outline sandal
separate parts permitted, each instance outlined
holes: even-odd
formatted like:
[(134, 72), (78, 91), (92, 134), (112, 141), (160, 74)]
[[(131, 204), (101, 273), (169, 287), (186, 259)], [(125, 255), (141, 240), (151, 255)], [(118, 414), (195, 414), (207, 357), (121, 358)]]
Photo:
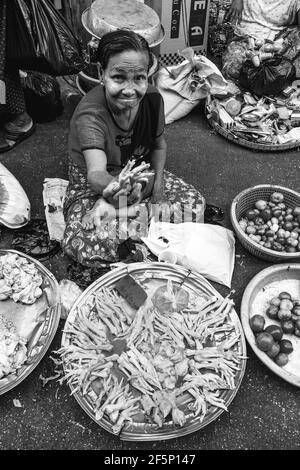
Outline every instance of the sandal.
[(46, 219), (33, 219), (25, 226), (15, 231), (12, 243), (13, 249), (21, 252), (41, 261), (47, 260), (59, 252), (61, 248), (59, 241), (50, 240)]
[(21, 142), (26, 139), (33, 134), (36, 128), (36, 126), (33, 122), (31, 128), (25, 132), (16, 132), (14, 133), (10, 131), (10, 132), (4, 130), (0, 138), (0, 153), (3, 153), (8, 151), (12, 149)]
[(204, 222), (207, 223), (214, 223), (222, 221), (224, 218), (224, 212), (221, 208), (214, 205), (207, 204), (205, 209), (204, 216)]

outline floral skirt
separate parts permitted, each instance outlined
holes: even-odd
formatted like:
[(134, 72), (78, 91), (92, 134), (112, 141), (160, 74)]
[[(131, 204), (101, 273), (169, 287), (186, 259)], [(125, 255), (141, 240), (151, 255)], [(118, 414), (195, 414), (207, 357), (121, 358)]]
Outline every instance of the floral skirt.
[(64, 204), (64, 213), (66, 226), (62, 246), (63, 252), (84, 266), (100, 267), (105, 263), (111, 263), (120, 261), (119, 248), (120, 244), (129, 239), (140, 242), (141, 238), (147, 236), (149, 223), (151, 218), (177, 223), (190, 221), (197, 222), (203, 222), (205, 204), (205, 200), (201, 193), (192, 186), (168, 171), (164, 170), (164, 181), (165, 197), (167, 201), (167, 212), (162, 213), (160, 205), (151, 204), (149, 199), (143, 200), (139, 207), (139, 215), (133, 219), (123, 218), (116, 218), (105, 221), (101, 226), (91, 230), (84, 229), (82, 225), (82, 219), (87, 212), (92, 209), (98, 197), (89, 187), (85, 177), (76, 165), (69, 163), (69, 183)]
[[(241, 37), (235, 36), (229, 43), (222, 57), (222, 73), (226, 79), (237, 80), (239, 76), (242, 66), (247, 59), (246, 52), (249, 48), (248, 39), (246, 36)], [(279, 33), (275, 39), (284, 38), (284, 50), (283, 57), (290, 59), (293, 62), (296, 69), (296, 76), (300, 76), (300, 30), (297, 28), (287, 28), (287, 29)]]

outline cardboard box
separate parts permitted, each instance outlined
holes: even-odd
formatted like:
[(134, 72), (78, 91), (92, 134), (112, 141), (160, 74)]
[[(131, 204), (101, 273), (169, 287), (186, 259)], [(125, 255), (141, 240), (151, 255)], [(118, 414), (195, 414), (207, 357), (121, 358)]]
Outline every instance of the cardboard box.
[(144, 3), (155, 10), (159, 16), (163, 27), (165, 31), (165, 37), (162, 43), (152, 50), (159, 58), (160, 64), (167, 66), (176, 64), (181, 62), (182, 58), (177, 53), (187, 47), (193, 47), (194, 51), (205, 55), (207, 51), (207, 46), (210, 0), (144, 0)]

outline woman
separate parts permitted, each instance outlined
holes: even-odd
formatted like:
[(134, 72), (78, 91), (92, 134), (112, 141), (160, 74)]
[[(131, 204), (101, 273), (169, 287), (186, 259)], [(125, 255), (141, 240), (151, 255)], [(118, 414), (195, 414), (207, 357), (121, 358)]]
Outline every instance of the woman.
[(0, 123), (1, 127), (0, 140), (0, 153), (4, 153), (13, 148), (19, 143), (31, 135), (35, 129), (35, 125), (26, 111), (25, 100), (20, 77), (19, 70), (17, 66), (8, 65), (6, 55), (6, 27), (8, 15), (11, 15), (14, 7), (13, 3), (6, 0), (0, 1)]
[(225, 77), (231, 79), (238, 79), (241, 68), (246, 59), (246, 52), (249, 48), (249, 37), (263, 42), (267, 40), (273, 41), (282, 38), (283, 44), (282, 50), (283, 50), (282, 56), (287, 58), (293, 61), (296, 68), (297, 75), (299, 75), (300, 69), (297, 59), (300, 53), (300, 37), (299, 33), (300, 17), (300, 0), (233, 0), (228, 12), (227, 17), (234, 27), (234, 36), (228, 46), (223, 56), (223, 66), (222, 71)]
[[(166, 159), (166, 143), (164, 135), (164, 111), (162, 97), (154, 87), (148, 83), (148, 73), (152, 64), (152, 54), (145, 39), (131, 31), (118, 30), (104, 35), (99, 43), (97, 55), (100, 65), (100, 84), (87, 93), (77, 107), (71, 120), (69, 138), (69, 184), (64, 206), (66, 223), (65, 236), (62, 244), (64, 252), (83, 265), (90, 266), (119, 260), (119, 246), (122, 241), (145, 233), (149, 219), (149, 207), (166, 207), (164, 200), (175, 204), (180, 196), (180, 204), (187, 203), (196, 220), (203, 208), (204, 198), (193, 188), (164, 170)], [(127, 179), (127, 195), (121, 197), (120, 182), (130, 166), (131, 172), (142, 163), (147, 177), (137, 182), (132, 178)]]

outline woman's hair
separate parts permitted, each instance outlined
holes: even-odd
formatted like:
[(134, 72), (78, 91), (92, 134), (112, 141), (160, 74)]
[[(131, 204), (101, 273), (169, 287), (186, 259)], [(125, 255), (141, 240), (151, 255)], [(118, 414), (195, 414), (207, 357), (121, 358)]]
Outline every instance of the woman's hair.
[(100, 39), (96, 55), (96, 59), (100, 62), (103, 70), (105, 70), (111, 57), (125, 51), (131, 51), (131, 50), (148, 54), (149, 59), (148, 72), (153, 64), (153, 59), (151, 51), (147, 41), (140, 35), (130, 30), (116, 30), (106, 34)]

